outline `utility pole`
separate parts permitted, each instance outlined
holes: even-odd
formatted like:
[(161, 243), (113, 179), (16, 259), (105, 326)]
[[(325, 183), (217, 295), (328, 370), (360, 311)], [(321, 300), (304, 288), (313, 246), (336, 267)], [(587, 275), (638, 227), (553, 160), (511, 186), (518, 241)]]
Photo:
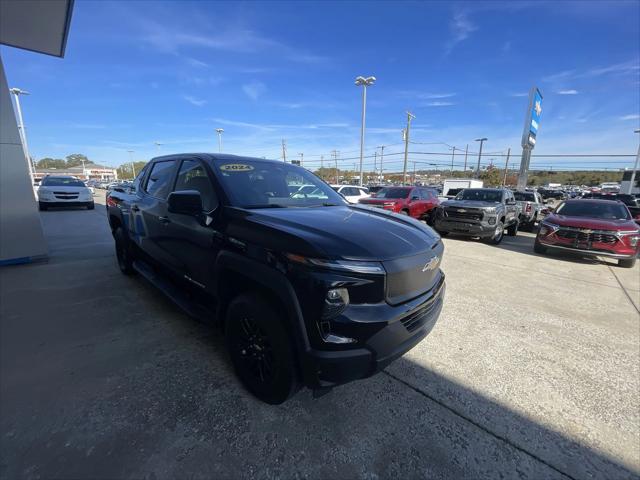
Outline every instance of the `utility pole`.
[(475, 178), (479, 178), (480, 176), (480, 169), (481, 159), (483, 144), (487, 139), (488, 138), (481, 138), (475, 140), (480, 142), (480, 145), (478, 157), (477, 168), (475, 176)]
[[(634, 187), (637, 169), (638, 169), (638, 165), (640, 160), (640, 143), (639, 145), (633, 170), (631, 175), (630, 182), (627, 193), (630, 194), (632, 193)], [(638, 129), (634, 131), (634, 133), (639, 133), (640, 135), (640, 129)]]
[(323, 163), (324, 157), (322, 154), (320, 159), (321, 165), (320, 169), (321, 175), (321, 177), (324, 181), (324, 168)]
[(283, 162), (286, 162), (286, 140), (284, 139), (282, 139), (282, 154)]
[(380, 182), (382, 181), (383, 171), (383, 164), (384, 150), (385, 146), (381, 144), (380, 149), (381, 147), (380, 164), (380, 174), (378, 178), (379, 183)]
[(339, 184), (338, 165), (338, 154), (339, 152), (335, 150), (333, 150), (332, 153), (335, 163), (335, 184)]
[(374, 169), (373, 167), (374, 176), (376, 175), (377, 169), (377, 148), (376, 151), (374, 153)]
[(510, 151), (511, 149), (509, 146), (505, 165), (505, 169), (503, 182), (503, 186), (507, 185), (506, 184), (508, 171), (508, 167), (510, 155)]
[(455, 145), (452, 149), (453, 153), (452, 151), (451, 169), (450, 172), (453, 173), (454, 163), (454, 161), (456, 148)]
[(467, 143), (465, 150), (464, 168), (464, 172), (468, 171), (467, 170), (467, 163), (468, 149), (468, 145)]
[(408, 160), (408, 148), (410, 131), (410, 127), (411, 121), (415, 117), (411, 112), (407, 111), (407, 126), (404, 132), (405, 147), (404, 154), (403, 178), (403, 184), (406, 184), (407, 162)]

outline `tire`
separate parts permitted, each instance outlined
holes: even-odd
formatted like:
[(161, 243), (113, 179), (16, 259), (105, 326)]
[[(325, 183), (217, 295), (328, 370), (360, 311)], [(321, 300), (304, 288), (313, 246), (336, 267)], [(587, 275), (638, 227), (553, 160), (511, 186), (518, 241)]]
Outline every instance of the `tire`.
[(537, 239), (536, 239), (534, 243), (534, 252), (540, 254), (544, 254), (547, 252), (547, 248), (543, 246), (539, 243)]
[(409, 212), (406, 210), (401, 210), (399, 213), (399, 214), (407, 216), (409, 216)]
[(95, 208), (95, 204), (96, 203), (92, 202), (87, 205), (87, 210), (94, 210)]
[(44, 205), (43, 203), (39, 203), (39, 210), (42, 211), (46, 211), (48, 210), (48, 206)]
[(278, 313), (262, 295), (255, 293), (244, 293), (232, 300), (227, 309), (225, 328), (227, 348), (237, 375), (245, 387), (256, 397), (266, 403), (275, 405), (283, 403), (299, 389), (298, 375), (291, 340)]
[(633, 268), (635, 265), (637, 260), (635, 257), (631, 259), (619, 259), (618, 262), (618, 266), (622, 268)]
[(496, 245), (500, 244), (504, 236), (504, 223), (500, 220), (496, 225), (494, 236), (489, 239), (488, 242), (489, 244)]
[(126, 275), (130, 275), (134, 273), (133, 264), (134, 258), (132, 246), (128, 238), (121, 227), (117, 227), (113, 234), (115, 242), (117, 262), (122, 273)]
[(442, 231), (437, 231), (437, 232), (441, 237), (445, 237), (449, 235), (450, 232)]
[(514, 237), (517, 236), (519, 226), (519, 222), (517, 221), (515, 221), (512, 225), (507, 228), (507, 234)]

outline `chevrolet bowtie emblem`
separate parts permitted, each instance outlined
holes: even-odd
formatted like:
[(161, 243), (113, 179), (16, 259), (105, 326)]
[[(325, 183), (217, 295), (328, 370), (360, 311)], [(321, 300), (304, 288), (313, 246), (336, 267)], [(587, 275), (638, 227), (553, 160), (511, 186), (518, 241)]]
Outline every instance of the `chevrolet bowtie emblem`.
[(434, 270), (439, 266), (440, 261), (440, 257), (436, 256), (432, 258), (424, 265), (423, 269), (422, 267), (422, 272)]

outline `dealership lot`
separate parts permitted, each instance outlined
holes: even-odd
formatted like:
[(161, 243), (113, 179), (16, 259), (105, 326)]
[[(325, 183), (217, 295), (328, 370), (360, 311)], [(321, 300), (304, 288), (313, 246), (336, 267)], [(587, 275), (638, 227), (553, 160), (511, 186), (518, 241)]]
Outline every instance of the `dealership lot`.
[(190, 320), (143, 279), (122, 277), (117, 268), (103, 205), (96, 201), (96, 211), (75, 210), (42, 212), (51, 257), (49, 263), (6, 268), (0, 271), (0, 346), (1, 477), (75, 477), (86, 476), (175, 478), (274, 477), (280, 476), (361, 478), (380, 477), (476, 478), (504, 476), (510, 478), (629, 478), (640, 470), (640, 268), (620, 269), (614, 263), (559, 255), (534, 255), (532, 233), (505, 238), (500, 247), (448, 236), (443, 267), (449, 284), (443, 313), (431, 336), (376, 377), (340, 387), (318, 400), (305, 390), (278, 408), (259, 403), (243, 390), (232, 372), (218, 331)]

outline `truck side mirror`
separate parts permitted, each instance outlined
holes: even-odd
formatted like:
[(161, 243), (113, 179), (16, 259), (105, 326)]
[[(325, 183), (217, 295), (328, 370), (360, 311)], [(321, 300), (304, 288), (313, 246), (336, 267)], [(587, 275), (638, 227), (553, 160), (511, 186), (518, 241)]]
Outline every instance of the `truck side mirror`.
[(176, 191), (171, 193), (168, 198), (168, 211), (172, 213), (196, 216), (202, 213), (203, 208), (201, 194), (195, 190), (186, 190), (184, 191)]

